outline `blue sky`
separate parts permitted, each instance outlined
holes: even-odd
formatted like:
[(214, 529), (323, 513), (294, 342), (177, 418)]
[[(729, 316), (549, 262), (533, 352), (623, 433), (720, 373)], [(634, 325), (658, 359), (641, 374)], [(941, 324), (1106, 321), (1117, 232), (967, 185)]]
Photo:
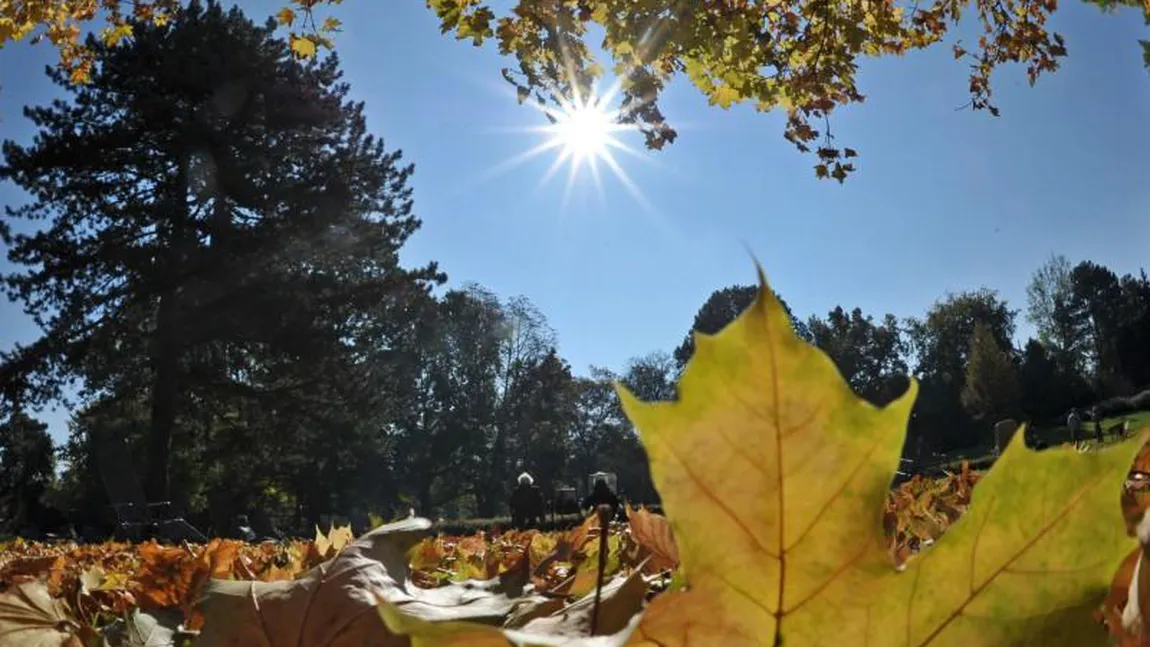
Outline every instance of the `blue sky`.
[[(425, 224), (404, 249), (405, 263), (438, 260), (454, 285), (475, 281), (504, 296), (523, 294), (536, 303), (559, 334), (561, 352), (581, 374), (592, 364), (618, 369), (632, 356), (677, 345), (703, 300), (716, 288), (755, 280), (749, 248), (762, 263), (772, 283), (799, 315), (822, 314), (839, 304), (875, 314), (920, 315), (945, 292), (989, 286), (1023, 309), (1028, 276), (1054, 252), (1102, 263), (1123, 274), (1146, 264), (1150, 243), (1150, 127), (1150, 75), (1142, 66), (1138, 41), (1147, 30), (1134, 10), (1108, 16), (1081, 3), (1068, 3), (1051, 25), (1066, 36), (1070, 53), (1062, 69), (1031, 88), (1018, 68), (998, 75), (996, 90), (1003, 117), (954, 109), (966, 101), (966, 68), (952, 60), (947, 45), (899, 59), (864, 62), (859, 84), (869, 100), (837, 115), (833, 124), (840, 143), (860, 150), (859, 172), (844, 185), (814, 179), (810, 160), (781, 139), (781, 118), (744, 109), (715, 109), (685, 80), (671, 86), (662, 105), (681, 137), (664, 151), (620, 159), (649, 204), (645, 209), (608, 173), (601, 201), (585, 172), (564, 209), (564, 173), (539, 186), (554, 157), (547, 154), (493, 177), (489, 171), (541, 141), (539, 135), (514, 130), (545, 123), (539, 112), (517, 104), (498, 71), (507, 63), (490, 47), (481, 49), (440, 36), (434, 15), (419, 2), (354, 0), (336, 8), (345, 28), (336, 41), (353, 94), (366, 102), (370, 128), (415, 163), (415, 208)], [(40, 72), (56, 55), (48, 47), (19, 44), (0, 50), (0, 136), (27, 142), (33, 133), (20, 115), (20, 106), (50, 101), (54, 90)], [(0, 347), (33, 339), (37, 332), (16, 306), (0, 302)], [(262, 19), (283, 4), (276, 0), (243, 1), (249, 15)], [(65, 433), (66, 412), (46, 414), (57, 440)], [(16, 188), (0, 185), (0, 205), (23, 200)], [(627, 134), (624, 140), (641, 151), (641, 138)], [(1032, 330), (1020, 317), (1020, 339)]]

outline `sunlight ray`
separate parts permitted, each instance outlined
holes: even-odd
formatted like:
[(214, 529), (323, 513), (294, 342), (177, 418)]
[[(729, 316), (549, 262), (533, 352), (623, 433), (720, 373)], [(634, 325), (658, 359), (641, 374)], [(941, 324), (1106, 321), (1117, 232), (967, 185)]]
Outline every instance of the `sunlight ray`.
[(654, 213), (654, 209), (642, 193), (638, 186), (634, 183), (626, 172), (609, 151), (601, 157), (604, 161), (612, 170), (620, 181), (636, 201), (649, 213)]

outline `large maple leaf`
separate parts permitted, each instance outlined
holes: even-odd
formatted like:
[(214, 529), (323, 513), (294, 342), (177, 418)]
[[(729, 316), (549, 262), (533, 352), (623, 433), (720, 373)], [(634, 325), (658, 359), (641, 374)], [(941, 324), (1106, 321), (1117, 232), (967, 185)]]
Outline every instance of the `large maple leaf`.
[(716, 336), (696, 335), (696, 351), (679, 384), (679, 401), (642, 403), (620, 386), (624, 408), (643, 438), (656, 484), (677, 540), (680, 563), (690, 590), (658, 596), (638, 619), (616, 634), (577, 641), (546, 635), (529, 636), (461, 622), (448, 626), (408, 619), (398, 607), (380, 605), (386, 623), (421, 647), (471, 644), (773, 647), (819, 645), (916, 646), (1105, 645), (1106, 633), (1090, 616), (1106, 594), (1111, 574), (1134, 545), (1127, 535), (1117, 505), (1124, 476), (1146, 435), (1088, 455), (1055, 448), (1039, 453), (1025, 447), (1021, 432), (975, 490), (969, 511), (936, 544), (899, 574), (892, 566), (882, 530), (882, 504), (899, 458), (918, 385), (913, 380), (906, 394), (885, 408), (876, 408), (854, 394), (827, 355), (798, 339), (761, 273), (762, 287), (758, 300)]

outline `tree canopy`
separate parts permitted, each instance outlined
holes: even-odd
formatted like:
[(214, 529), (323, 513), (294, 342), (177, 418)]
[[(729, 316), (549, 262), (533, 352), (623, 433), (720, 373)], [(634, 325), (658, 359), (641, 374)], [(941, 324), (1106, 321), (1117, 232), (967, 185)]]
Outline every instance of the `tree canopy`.
[[(1068, 52), (1063, 37), (1047, 27), (1058, 5), (1051, 0), (938, 0), (928, 5), (891, 0), (841, 4), (822, 0), (770, 3), (741, 0), (517, 0), (509, 4), (477, 0), (425, 0), (439, 20), (442, 32), (479, 46), (494, 38), (501, 54), (512, 57), (516, 65), (502, 69), (502, 76), (515, 87), (519, 100), (547, 104), (589, 94), (608, 67), (620, 81), (621, 121), (638, 126), (649, 149), (659, 149), (675, 140), (678, 133), (660, 109), (659, 100), (669, 81), (683, 74), (714, 105), (725, 109), (743, 102), (762, 112), (780, 110), (786, 114), (783, 137), (800, 151), (815, 156), (815, 176), (842, 181), (856, 169), (857, 150), (838, 143), (829, 120), (837, 108), (866, 100), (856, 78), (861, 59), (897, 55), (943, 43), (964, 15), (978, 21), (982, 33), (974, 44), (952, 43), (954, 57), (969, 65), (969, 107), (997, 115), (991, 80), (994, 71), (1010, 63), (1022, 64), (1032, 86), (1043, 73), (1055, 71)], [(76, 83), (90, 78), (94, 52), (81, 42), (81, 25), (98, 17), (106, 23), (100, 39), (112, 46), (133, 36), (136, 22), (166, 23), (183, 0), (106, 0), (99, 5), (91, 0), (28, 0), (0, 4), (0, 45), (35, 34), (59, 47), (62, 67)], [(342, 23), (332, 14), (319, 20), (315, 11), (323, 5), (341, 5), (342, 0), (289, 0), (276, 16), (295, 54), (307, 59), (332, 46)], [(1124, 6), (1142, 8), (1150, 21), (1150, 4), (1133, 0), (1087, 0), (1107, 11)], [(1144, 58), (1150, 67), (1150, 40), (1143, 40)], [(602, 50), (609, 59), (606, 66), (597, 59), (594, 50)], [(600, 43), (591, 39), (602, 30)]]

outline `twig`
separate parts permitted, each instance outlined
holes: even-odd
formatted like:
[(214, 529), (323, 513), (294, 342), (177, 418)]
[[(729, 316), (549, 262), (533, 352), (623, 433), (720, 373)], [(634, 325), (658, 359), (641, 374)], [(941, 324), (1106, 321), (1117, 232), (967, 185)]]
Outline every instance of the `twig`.
[(597, 623), (604, 577), (607, 561), (609, 525), (612, 509), (610, 505), (603, 504), (596, 507), (599, 520), (599, 544), (598, 569), (594, 603), (591, 622), (590, 635), (593, 636), (597, 634)]

